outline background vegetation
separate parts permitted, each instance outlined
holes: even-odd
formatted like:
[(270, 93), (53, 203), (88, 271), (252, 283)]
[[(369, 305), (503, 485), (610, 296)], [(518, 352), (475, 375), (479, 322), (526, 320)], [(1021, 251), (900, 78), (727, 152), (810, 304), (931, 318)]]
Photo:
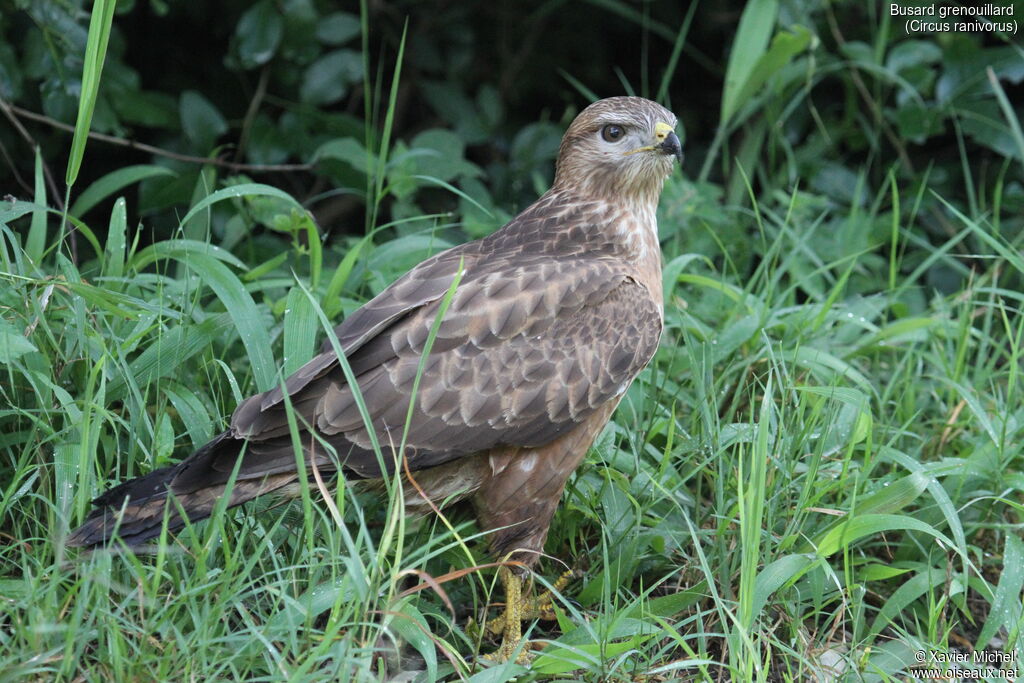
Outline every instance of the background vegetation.
[[(8, 196), (0, 207), (0, 678), (39, 680), (510, 680), (904, 680), (922, 652), (1003, 652), (1022, 660), (1024, 406), (1021, 400), (1024, 203), (1024, 53), (1017, 37), (998, 32), (908, 35), (885, 3), (749, 0), (687, 5), (663, 1), (336, 4), (315, 0), (199, 3), (0, 0), (0, 186)], [(239, 398), (272, 385), (309, 357), (324, 330), (429, 253), (492, 231), (547, 188), (561, 130), (591, 98), (626, 93), (658, 98), (678, 114), (687, 137), (685, 172), (670, 179), (661, 203), (667, 327), (661, 348), (568, 488), (550, 535), (540, 579), (556, 577), (567, 563), (583, 573), (559, 604), (557, 621), (537, 623), (530, 637), (548, 644), (529, 671), (514, 664), (482, 670), (473, 655), (493, 649), (475, 630), (494, 587), (483, 540), (468, 515), (406, 523), (396, 501), (312, 489), (294, 505), (226, 512), (143, 555), (67, 553), (62, 539), (106, 486), (181, 458), (221, 429)]]

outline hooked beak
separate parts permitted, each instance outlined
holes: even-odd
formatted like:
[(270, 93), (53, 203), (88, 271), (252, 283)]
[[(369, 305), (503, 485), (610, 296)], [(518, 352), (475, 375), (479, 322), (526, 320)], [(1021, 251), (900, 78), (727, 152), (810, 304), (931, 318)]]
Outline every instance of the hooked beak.
[(658, 122), (655, 127), (655, 133), (658, 143), (655, 148), (665, 154), (670, 154), (674, 156), (681, 165), (683, 158), (682, 148), (680, 140), (672, 127), (662, 122)]

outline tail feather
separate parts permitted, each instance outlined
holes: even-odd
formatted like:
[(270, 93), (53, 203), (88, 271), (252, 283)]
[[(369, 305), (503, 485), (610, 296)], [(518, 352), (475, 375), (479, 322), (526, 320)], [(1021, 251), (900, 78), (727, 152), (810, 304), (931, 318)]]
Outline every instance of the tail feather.
[[(94, 500), (95, 509), (91, 511), (84, 523), (70, 534), (67, 541), (70, 546), (85, 547), (107, 544), (116, 535), (130, 546), (138, 545), (159, 535), (162, 531), (165, 515), (169, 531), (181, 530), (186, 521), (195, 522), (209, 517), (226, 492), (227, 476), (210, 468), (214, 458), (241, 454), (242, 443), (224, 432), (176, 466), (162, 468), (114, 487)], [(262, 478), (238, 479), (232, 488), (227, 505), (232, 507), (287, 485), (295, 480), (295, 472), (270, 475)], [(197, 472), (208, 473), (207, 485), (197, 485)], [(177, 486), (180, 476), (187, 471), (189, 476), (185, 486)]]

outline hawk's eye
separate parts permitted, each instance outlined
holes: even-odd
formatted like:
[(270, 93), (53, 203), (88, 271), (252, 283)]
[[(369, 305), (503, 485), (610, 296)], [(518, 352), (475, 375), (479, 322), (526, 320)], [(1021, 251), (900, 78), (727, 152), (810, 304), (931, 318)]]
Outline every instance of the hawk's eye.
[(614, 124), (607, 124), (601, 130), (601, 137), (607, 142), (616, 142), (624, 136), (625, 132), (622, 126)]

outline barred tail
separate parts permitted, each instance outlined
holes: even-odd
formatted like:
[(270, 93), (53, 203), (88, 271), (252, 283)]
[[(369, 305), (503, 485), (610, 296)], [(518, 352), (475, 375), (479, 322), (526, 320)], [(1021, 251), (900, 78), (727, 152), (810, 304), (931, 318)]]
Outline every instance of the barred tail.
[[(191, 523), (209, 517), (225, 493), (230, 473), (213, 467), (215, 461), (223, 462), (225, 456), (240, 455), (243, 442), (233, 438), (225, 431), (178, 465), (162, 468), (114, 487), (92, 501), (95, 507), (82, 525), (71, 533), (67, 541), (69, 545), (79, 547), (106, 545), (115, 535), (132, 547), (160, 535), (166, 513), (168, 528), (172, 532), (184, 527), (186, 517)], [(228, 506), (236, 506), (293, 482), (296, 476), (294, 471), (255, 478), (239, 477), (232, 488)]]

